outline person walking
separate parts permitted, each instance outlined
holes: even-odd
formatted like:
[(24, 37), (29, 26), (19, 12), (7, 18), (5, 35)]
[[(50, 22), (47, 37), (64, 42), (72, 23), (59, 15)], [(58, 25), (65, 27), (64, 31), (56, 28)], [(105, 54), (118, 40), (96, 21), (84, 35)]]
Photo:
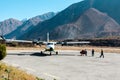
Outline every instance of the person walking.
[(102, 50), (101, 48), (101, 53), (100, 58), (103, 57), (104, 58), (103, 48)]
[(85, 56), (87, 56), (87, 50), (86, 49), (84, 50)]
[(94, 49), (92, 49), (92, 58), (94, 55)]

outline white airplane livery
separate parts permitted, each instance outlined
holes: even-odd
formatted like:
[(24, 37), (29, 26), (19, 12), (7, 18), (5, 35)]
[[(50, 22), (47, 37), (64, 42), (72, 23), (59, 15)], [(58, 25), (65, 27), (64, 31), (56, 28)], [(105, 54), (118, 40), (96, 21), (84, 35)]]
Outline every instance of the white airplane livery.
[(49, 33), (47, 33), (47, 42), (43, 42), (46, 44), (46, 48), (44, 52), (49, 51), (51, 56), (53, 51), (54, 52), (56, 53), (57, 56), (58, 52), (58, 51), (55, 52), (54, 48), (55, 50), (55, 46), (56, 42), (50, 42), (49, 39)]

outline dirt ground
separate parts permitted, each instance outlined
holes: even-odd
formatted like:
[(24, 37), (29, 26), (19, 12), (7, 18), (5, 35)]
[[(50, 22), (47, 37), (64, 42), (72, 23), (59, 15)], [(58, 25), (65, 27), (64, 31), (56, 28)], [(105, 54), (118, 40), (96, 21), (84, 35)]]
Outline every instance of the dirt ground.
[[(86, 49), (90, 51), (93, 49), (96, 51), (94, 52), (100, 52), (102, 48), (104, 52), (109, 53), (120, 53), (120, 47), (102, 47), (98, 46), (100, 47), (92, 46), (57, 46), (59, 45), (55, 46), (55, 50), (76, 50), (81, 51), (82, 49)], [(43, 46), (39, 47), (41, 46), (27, 47), (7, 47), (7, 50), (44, 50), (45, 48), (44, 44)]]
[[(37, 76), (46, 80), (120, 80), (120, 55), (115, 53), (105, 53), (105, 58), (99, 58), (100, 54), (96, 52), (95, 53), (94, 57), (91, 56), (91, 51), (88, 51), (88, 52), (87, 56), (80, 56), (79, 51), (75, 50), (59, 50), (59, 54), (58, 55), (46, 56), (40, 55), (40, 54), (39, 50), (6, 50), (8, 51), (8, 55), (6, 57), (3, 61), (8, 64), (14, 66), (27, 72), (33, 75)], [(72, 47), (66, 47), (70, 49)], [(73, 47), (72, 49), (74, 49)], [(47, 55), (47, 52), (46, 53)]]
[[(8, 55), (6, 57), (3, 61), (6, 63), (21, 69), (29, 73), (42, 78), (46, 80), (120, 80), (120, 75), (119, 77), (120, 71), (120, 55), (115, 53), (120, 53), (120, 49), (118, 46), (117, 48), (113, 47), (102, 47), (84, 46), (62, 46), (55, 46), (55, 49), (59, 51), (59, 53), (58, 55), (46, 56), (42, 56), (39, 54), (41, 50), (45, 50), (45, 46), (40, 46), (42, 47), (37, 46), (35, 47), (7, 47), (7, 51)], [(88, 55), (86, 56), (80, 56), (79, 51), (83, 50), (81, 49), (87, 49), (88, 53)], [(105, 54), (105, 58), (99, 58), (100, 54), (99, 53), (101, 49), (103, 49)], [(96, 51), (94, 57), (91, 56), (91, 49), (93, 49)]]

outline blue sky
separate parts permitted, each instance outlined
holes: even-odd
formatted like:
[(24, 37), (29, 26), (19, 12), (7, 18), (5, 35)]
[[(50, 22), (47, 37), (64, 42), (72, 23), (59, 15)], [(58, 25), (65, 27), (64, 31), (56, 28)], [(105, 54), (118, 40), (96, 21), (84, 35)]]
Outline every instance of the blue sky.
[(21, 19), (27, 18), (27, 19), (35, 16), (40, 15), (44, 13), (51, 12), (51, 11), (56, 12), (60, 11), (66, 8), (70, 5), (74, 3), (82, 1), (83, 0), (0, 0), (0, 21), (2, 21), (9, 18), (16, 18), (14, 19), (23, 20)]

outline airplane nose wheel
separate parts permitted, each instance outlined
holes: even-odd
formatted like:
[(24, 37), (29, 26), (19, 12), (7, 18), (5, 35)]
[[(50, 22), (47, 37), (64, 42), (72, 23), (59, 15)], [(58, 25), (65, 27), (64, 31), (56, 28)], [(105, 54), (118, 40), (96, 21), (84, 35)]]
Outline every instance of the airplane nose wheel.
[(58, 55), (58, 51), (57, 50), (56, 55)]

